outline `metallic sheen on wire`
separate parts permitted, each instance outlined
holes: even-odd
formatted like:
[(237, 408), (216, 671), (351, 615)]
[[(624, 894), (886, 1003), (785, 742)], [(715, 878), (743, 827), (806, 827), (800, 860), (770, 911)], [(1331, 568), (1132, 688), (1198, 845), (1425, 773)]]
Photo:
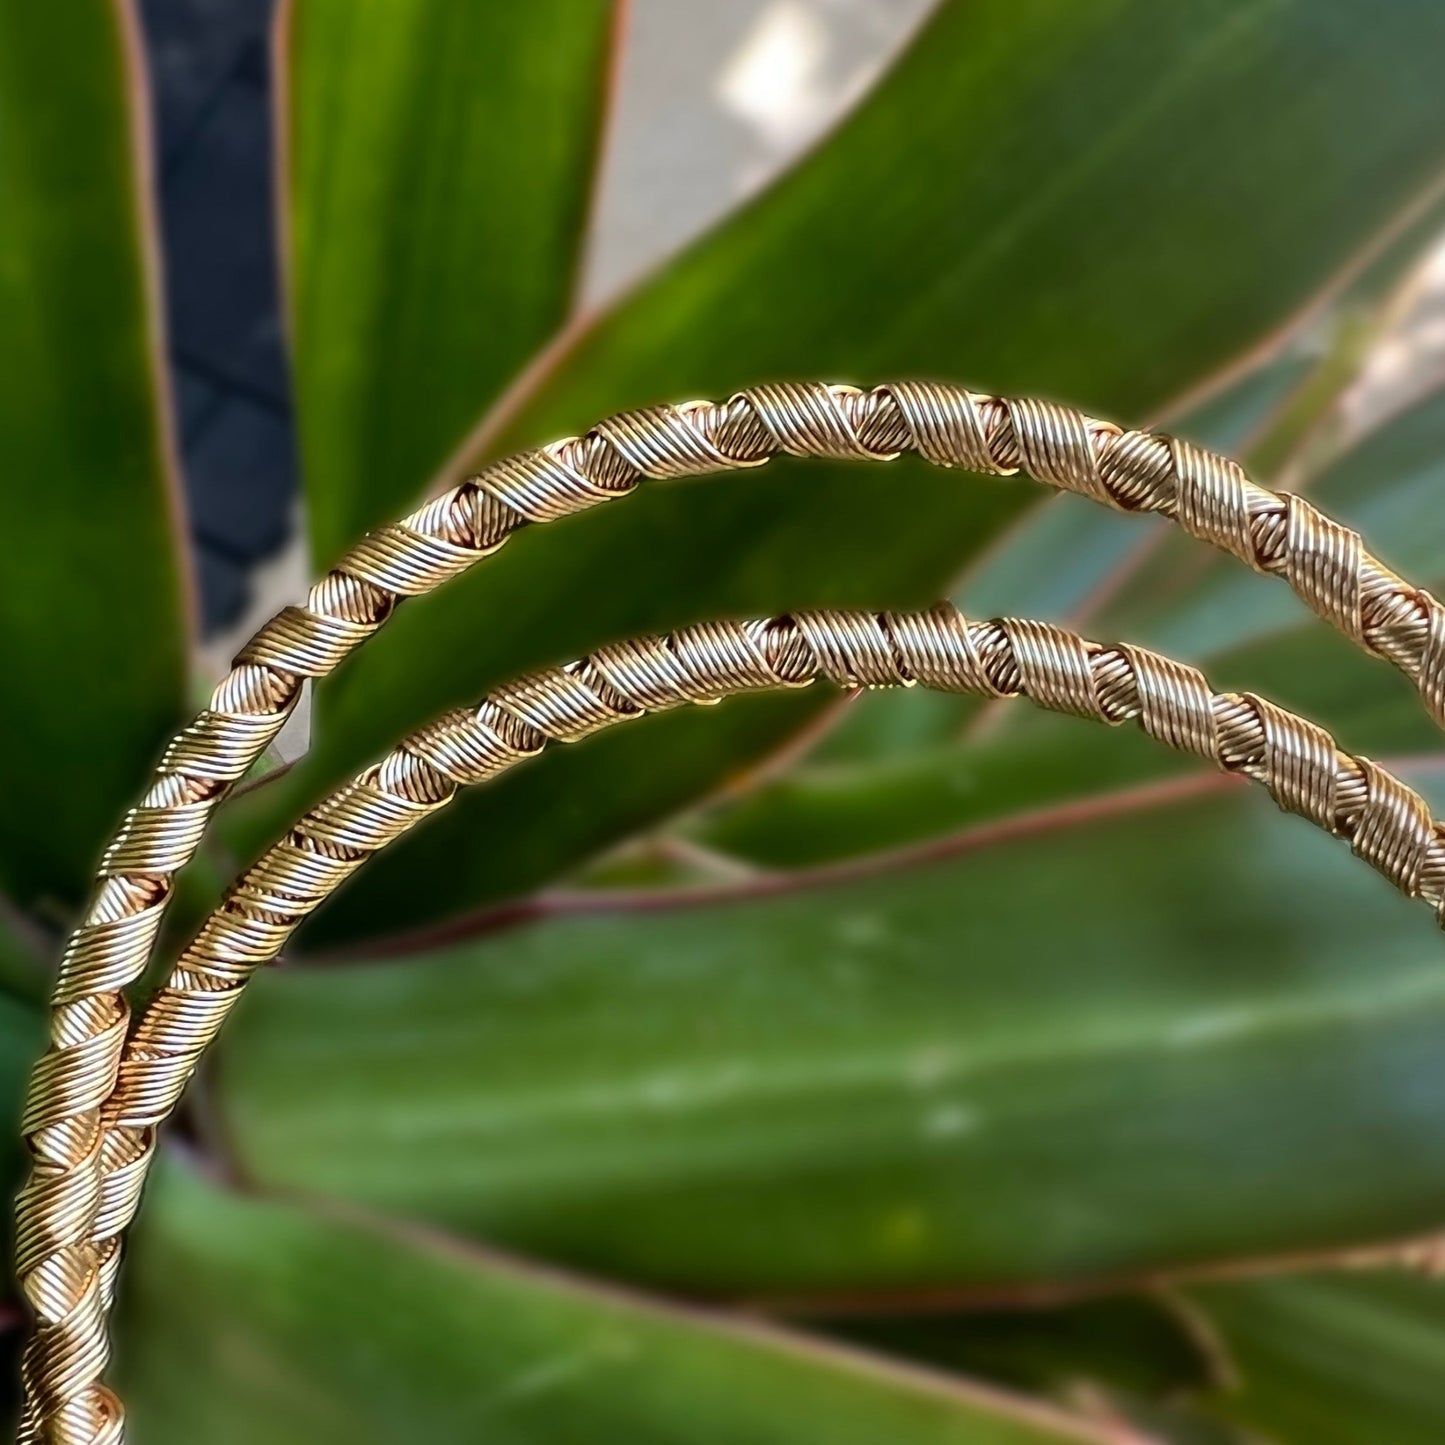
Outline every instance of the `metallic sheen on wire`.
[[(339, 802), (303, 859), (259, 881), (257, 916), (229, 936), (223, 967), (196, 954), (193, 980), (160, 998), (133, 1033), (124, 991), (145, 969), (177, 872), (193, 855), (213, 810), (279, 731), (307, 679), (323, 676), (382, 625), (399, 599), (427, 592), (497, 548), (523, 524), (549, 521), (629, 493), (641, 481), (759, 465), (777, 454), (881, 461), (909, 449), (938, 464), (1004, 475), (1019, 471), (1124, 510), (1160, 512), (1259, 571), (1282, 575), (1314, 612), (1410, 677), (1436, 720), (1445, 721), (1445, 608), (1368, 555), (1359, 538), (1303, 501), (1256, 486), (1230, 461), (1175, 439), (1124, 430), (1057, 404), (978, 395), (940, 383), (899, 383), (872, 389), (793, 383), (752, 388), (721, 404), (697, 402), (616, 416), (580, 436), (502, 460), (400, 521), (366, 536), (307, 596), (260, 629), (199, 717), (170, 743), (150, 788), (106, 852), (96, 892), (66, 950), (53, 998), (50, 1047), (35, 1069), (23, 1122), (33, 1169), (18, 1202), (17, 1265), (35, 1325), (23, 1362), (27, 1402), (21, 1439), (111, 1445), (123, 1439), (122, 1407), (102, 1380), (108, 1356), (105, 1326), (125, 1223), (132, 1214), (158, 1118), (224, 1012), (240, 972), (277, 950), (294, 924), (276, 885), (303, 883), (295, 909), (356, 866), (350, 851), (377, 847), (445, 799), (412, 797), (425, 768), (451, 781), (538, 736), (562, 736), (703, 687), (722, 691), (804, 680), (768, 639), (785, 638), (825, 676), (842, 676), (829, 657), (877, 670), (859, 682), (897, 682), (869, 641), (879, 627), (901, 649), (903, 623), (853, 614), (712, 629), (708, 646), (689, 640), (698, 674), (655, 652), (630, 674), (646, 692), (625, 692), (621, 673), (586, 672), (581, 683), (543, 685), (532, 701), (507, 690), (488, 743), (469, 733), (437, 735), (438, 757), (413, 751)], [(1038, 624), (1013, 624), (986, 639), (965, 626), (915, 620), (916, 643), (940, 654), (893, 652), (894, 669), (923, 666), (918, 681), (1028, 694), (1047, 706), (1104, 717), (1135, 716), (1157, 737), (1265, 781), (1282, 804), (1349, 838), (1354, 849), (1404, 889), (1439, 902), (1438, 834), (1416, 797), (1370, 763), (1345, 758), (1318, 729), (1253, 699), (1217, 699), (1201, 712), (1198, 674), (1134, 649), (1098, 649)], [(969, 651), (1004, 640), (1014, 676)], [(1108, 657), (1105, 673), (1081, 671), (1083, 658)], [(1133, 697), (1138, 714), (1116, 709)]]

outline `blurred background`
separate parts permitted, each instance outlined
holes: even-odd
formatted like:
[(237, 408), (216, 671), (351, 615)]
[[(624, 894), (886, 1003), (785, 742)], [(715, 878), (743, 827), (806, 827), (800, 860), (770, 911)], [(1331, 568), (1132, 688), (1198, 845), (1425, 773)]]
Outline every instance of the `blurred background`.
[[(471, 791), (366, 867), (253, 983), (172, 1125), (122, 1278), (117, 1367), (139, 1445), (399, 1445), (411, 1441), (588, 1445), (1435, 1445), (1445, 1434), (1445, 972), (1429, 915), (1270, 801), (1124, 731), (917, 690), (841, 697), (814, 689), (635, 722)], [(1413, 581), (1445, 586), (1445, 9), (1408, 0), (477, 0), (134, 0), (0, 1), (0, 832), (0, 1094), (17, 1117), (55, 961), (113, 823), (244, 640), (366, 530), (488, 460), (631, 407), (791, 377), (870, 383), (915, 375), (1064, 401), (1229, 452), (1267, 485), (1307, 492)], [(949, 596), (970, 616), (1032, 615), (1158, 648), (1313, 717), (1445, 808), (1445, 748), (1406, 683), (1313, 620), (1282, 586), (1144, 519), (1015, 480), (784, 459), (757, 472), (642, 487), (624, 503), (519, 534), (494, 558), (400, 613), (307, 701), (225, 808), (179, 884), (161, 954), (172, 959), (240, 869), (321, 797), (442, 708), (622, 636), (802, 606), (916, 606)]]
[[(154, 98), (160, 206), (167, 263), (167, 303), (187, 487), (209, 652), (222, 663), (257, 625), (309, 584), (309, 565), (296, 536), (296, 471), (274, 243), (274, 146), (268, 29), (274, 8), (264, 0), (141, 0)], [(634, 0), (581, 284), (583, 303), (599, 304), (763, 185), (854, 103), (930, 8), (926, 0)]]

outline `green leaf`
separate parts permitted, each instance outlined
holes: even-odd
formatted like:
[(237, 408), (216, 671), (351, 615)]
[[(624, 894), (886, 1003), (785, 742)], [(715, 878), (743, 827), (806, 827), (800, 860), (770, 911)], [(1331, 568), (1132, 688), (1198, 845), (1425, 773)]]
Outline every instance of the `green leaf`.
[(1260, 1429), (1269, 1439), (1318, 1445), (1437, 1445), (1445, 1418), (1445, 1282), (1380, 1271), (1312, 1274), (1190, 1289), (1189, 1293), (1211, 1322), (1240, 1373), (1238, 1388), (1214, 1402), (1218, 1415)]
[[(763, 375), (812, 374), (820, 363), (877, 376), (907, 357), (920, 373), (956, 374), (961, 358), (981, 383), (1005, 392), (1054, 391), (1092, 409), (1138, 415), (1180, 394), (1306, 301), (1388, 220), (1396, 219), (1439, 179), (1440, 146), (1419, 130), (1423, 113), (1441, 103), (1429, 64), (1412, 51), (1445, 35), (1445, 18), (1405, 10), (1383, 17), (1359, 0), (1191, 0), (1164, 8), (1130, 0), (1080, 7), (1059, 0), (947, 0), (871, 102), (793, 175), (576, 338), (507, 429), (509, 436), (547, 437), (670, 387), (714, 395)], [(1353, 216), (1338, 205), (1346, 178), (1364, 188)], [(1237, 226), (1248, 216), (1251, 244), (1241, 246)]]
[(1042, 1308), (1022, 1306), (913, 1314), (883, 1314), (827, 1324), (829, 1332), (866, 1348), (944, 1370), (996, 1381), (1015, 1389), (1068, 1402), (1086, 1391), (1108, 1390), (1146, 1397), (1166, 1397), (1215, 1387), (1214, 1364), (1186, 1318), (1165, 1299), (1142, 1295), (1127, 1295)]
[[(1444, 1181), (1444, 978), (1432, 921), (1329, 838), (1278, 812), (1257, 792), (1219, 782), (1186, 806), (1144, 809), (935, 856), (931, 862), (725, 891), (712, 905), (605, 897), (426, 956), (261, 976), (222, 1046), (211, 1095), (239, 1170), (264, 1185), (344, 1197), (620, 1276), (704, 1292), (791, 1297), (874, 1291), (987, 1289), (1038, 1281), (1084, 1281), (1396, 1237), (1436, 1224)], [(1442, 797), (1445, 774), (1420, 778)]]
[[(1288, 320), (1425, 191), (1444, 158), (1445, 101), (1432, 60), (1445, 35), (1445, 12), (1341, 0), (1198, 1), (1162, 6), (1147, 0), (949, 0), (866, 104), (791, 175), (558, 350), (488, 433), (487, 449), (545, 440), (624, 407), (782, 376), (963, 375), (989, 388), (1058, 395), (1128, 419), (1150, 412)], [(1042, 490), (897, 464), (886, 475), (831, 465), (645, 489), (622, 507), (525, 536), (439, 596), (410, 605), (321, 698), (317, 747), (284, 782), (256, 794), (241, 851), (268, 840), (321, 791), (448, 702), (472, 698), (503, 677), (616, 638), (716, 615), (825, 604), (900, 605), (931, 598)], [(429, 885), (440, 874), (464, 877), (474, 906), (541, 883), (679, 804), (680, 770), (694, 799), (751, 766), (786, 734), (781, 724), (738, 745), (687, 753), (688, 740), (660, 729), (654, 747), (679, 750), (659, 789), (642, 767), (619, 789), (604, 753), (586, 777), (545, 760), (507, 793), (476, 793), (394, 850), (322, 920), (326, 935), (351, 937), (437, 916)], [(533, 860), (527, 869), (491, 865), (515, 846)]]
[(185, 707), (186, 627), (174, 484), (163, 439), (163, 386), (155, 341), (157, 288), (150, 266), (149, 182), (139, 159), (145, 136), (136, 111), (144, 105), (116, 6), (105, 0), (81, 0), (71, 6), (0, 4), (0, 416), (6, 478), (0, 486), (0, 532), (6, 551), (0, 574), (0, 671), (7, 699), (0, 716), (0, 885), (24, 906), (47, 894), (73, 902), (96, 863), (101, 844)]
[[(1374, 420), (1363, 433), (1341, 441), (1344, 402), (1362, 379), (1376, 349), (1406, 308), (1418, 302), (1423, 276), (1437, 250), (1445, 222), (1445, 200), (1435, 197), (1367, 264), (1333, 302), (1323, 322), (1314, 323), (1280, 354), (1182, 415), (1171, 429), (1206, 446), (1238, 458), (1250, 474), (1275, 487), (1297, 491), (1335, 470), (1349, 470), (1372, 433), (1398, 420), (1393, 415)], [(1234, 565), (1151, 517), (1148, 532), (1094, 591), (1076, 595), (1067, 615), (1078, 625), (1135, 626), (1140, 617), (1180, 608), (1179, 597), (1188, 595), (1202, 571), (1216, 577)], [(999, 561), (1022, 575), (1003, 612), (1033, 616), (1038, 593), (1056, 590), (1050, 579), (1067, 556), (1075, 574), (1083, 568), (1060, 541), (1052, 549), (1032, 537), (1031, 519), (1024, 518), (1016, 551), (1022, 568), (1008, 554)], [(1383, 439), (1386, 490), (1400, 464), (1401, 435), (1387, 434)], [(1078, 526), (1085, 560), (1101, 551), (1091, 532), (1102, 524), (1081, 522)], [(1213, 650), (1218, 652), (1245, 638), (1226, 629), (1214, 637)], [(984, 598), (994, 595), (982, 577)]]
[(1162, 1291), (1064, 1303), (1017, 1300), (1008, 1307), (906, 1313), (885, 1313), (822, 1323), (822, 1329), (903, 1361), (970, 1375), (1056, 1400), (1064, 1406), (1121, 1426), (1126, 1422), (1169, 1445), (1262, 1445), (1258, 1435), (1221, 1418), (1202, 1403), (1235, 1385), (1235, 1365), (1202, 1309), (1174, 1292)]
[(396, 1227), (229, 1195), (172, 1166), (150, 1191), (142, 1234), (129, 1266), (121, 1327), (122, 1379), (137, 1437), (154, 1445), (205, 1440), (211, 1445), (342, 1445), (463, 1445), (568, 1445), (593, 1440), (702, 1445), (1027, 1445), (1119, 1442), (1122, 1438), (1032, 1402), (776, 1330), (669, 1308)]
[(533, 0), (521, 5), (457, 5), (446, 0), (359, 6), (352, 0), (292, 0), (287, 35), (289, 214), (295, 381), (313, 555), (325, 565), (364, 530), (408, 509), (483, 408), (566, 317), (571, 301), (590, 199), (614, 20), (612, 0), (579, 6), (571, 0)]

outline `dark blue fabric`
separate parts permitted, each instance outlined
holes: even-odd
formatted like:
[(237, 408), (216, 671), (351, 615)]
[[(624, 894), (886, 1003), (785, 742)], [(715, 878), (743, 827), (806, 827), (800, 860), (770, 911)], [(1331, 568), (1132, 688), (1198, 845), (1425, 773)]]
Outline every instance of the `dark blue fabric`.
[(141, 0), (152, 93), (167, 315), (178, 432), (202, 597), (204, 627), (211, 633), (235, 620), (247, 602), (251, 569), (287, 539), (297, 482), (288, 380), (282, 338), (276, 253), (269, 40), (270, 0)]

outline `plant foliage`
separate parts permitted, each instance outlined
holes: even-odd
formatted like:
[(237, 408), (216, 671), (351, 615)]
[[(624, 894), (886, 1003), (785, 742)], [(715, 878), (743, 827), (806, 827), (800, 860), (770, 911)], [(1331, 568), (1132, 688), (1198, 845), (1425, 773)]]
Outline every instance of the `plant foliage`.
[[(1428, 922), (1322, 837), (1137, 738), (939, 697), (808, 695), (668, 716), (544, 759), (461, 801), (360, 875), (238, 1012), (149, 1191), (120, 1296), (120, 1376), (140, 1442), (399, 1442), (996, 1445), (1132, 1441), (1163, 1445), (1422, 1445), (1445, 1428), (1445, 1288), (1405, 1268), (1440, 1225), (1445, 1186), (1445, 972)], [(582, 428), (615, 409), (776, 378), (940, 375), (992, 390), (1055, 395), (1131, 424), (1156, 421), (1246, 456), (1261, 480), (1308, 489), (1412, 579), (1445, 584), (1445, 391), (1357, 424), (1350, 403), (1445, 214), (1445, 9), (1361, 0), (944, 0), (852, 115), (771, 186), (605, 308), (581, 316), (575, 300), (622, 20), (610, 3), (292, 0), (280, 19), (283, 250), (309, 538), (317, 566), (465, 464)], [(154, 358), (158, 296), (133, 68), (117, 3), (0, 0), (0, 417), (8, 479), (0, 494), (0, 1085), (14, 1112), (40, 1033), (45, 968), (108, 830), (197, 690), (167, 458), (170, 405)], [(723, 614), (957, 598), (966, 611), (1035, 613), (1164, 649), (1311, 714), (1445, 804), (1445, 756), (1400, 679), (1323, 634), (1280, 589), (1151, 526), (1015, 483), (931, 471), (781, 463), (763, 474), (648, 487), (623, 505), (522, 535), (494, 560), (403, 614), (319, 692), (311, 751), (234, 801), (220, 831), (241, 859), (407, 728), (511, 675), (621, 637)]]

